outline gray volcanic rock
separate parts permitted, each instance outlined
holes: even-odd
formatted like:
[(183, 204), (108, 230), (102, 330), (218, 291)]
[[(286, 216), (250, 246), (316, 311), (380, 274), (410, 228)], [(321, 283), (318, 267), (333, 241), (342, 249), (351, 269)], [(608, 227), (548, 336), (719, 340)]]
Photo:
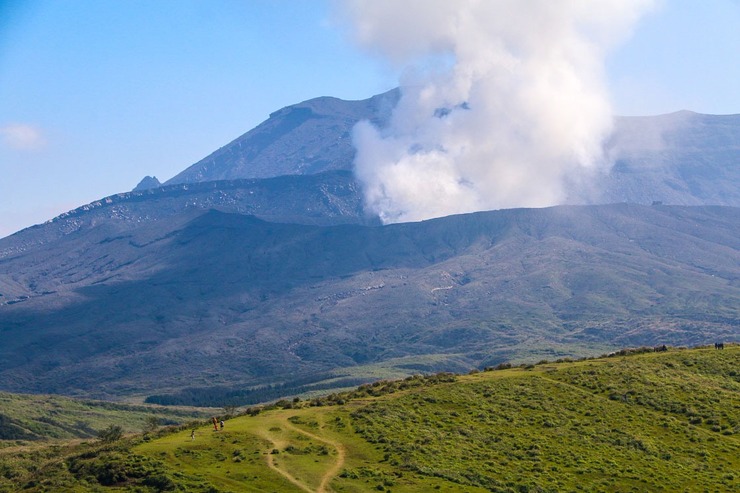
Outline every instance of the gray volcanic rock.
[[(362, 187), (352, 176), (354, 151), (349, 136), (352, 126), (361, 119), (368, 119), (381, 126), (386, 122), (400, 95), (399, 89), (362, 101), (344, 101), (333, 98), (318, 98), (274, 112), (269, 120), (168, 181), (164, 188), (141, 188), (156, 184), (153, 180), (144, 180), (134, 191), (104, 198), (0, 241), (0, 256), (75, 231), (84, 226), (107, 218), (120, 222), (131, 221), (134, 226), (142, 221), (161, 219), (193, 207), (256, 215), (267, 220), (313, 224), (364, 223), (370, 220), (364, 213)], [(740, 115), (718, 116), (680, 112), (656, 117), (620, 117), (615, 120), (615, 131), (606, 149), (616, 164), (585, 190), (574, 191), (568, 204), (594, 204), (623, 202), (649, 204), (656, 202), (667, 204), (740, 206)], [(264, 176), (274, 177), (291, 174), (293, 181), (259, 185), (255, 182), (237, 181)], [(345, 170), (345, 174), (325, 174), (324, 170)], [(266, 188), (270, 193), (257, 193), (248, 187)]]
[(328, 372), (380, 362), (400, 372), (459, 370), (524, 357), (558, 357), (638, 344), (695, 344), (740, 338), (740, 236), (740, 115), (714, 116), (683, 112), (655, 117), (618, 118), (607, 151), (617, 164), (590, 189), (573, 195), (573, 203), (722, 204), (728, 207), (609, 205), (487, 212), (382, 227), (363, 211), (362, 190), (352, 174), (351, 126), (363, 118), (384, 125), (400, 95), (398, 90), (363, 101), (318, 98), (274, 112), (266, 122), (160, 186), (110, 196), (0, 240), (0, 388), (20, 392), (54, 392), (102, 397), (139, 396), (191, 386), (248, 385), (326, 376)]
[(147, 190), (148, 189), (157, 188), (161, 186), (161, 184), (157, 178), (152, 176), (145, 176), (133, 190), (134, 192), (139, 191)]
[[(642, 117), (616, 117), (613, 135), (606, 144), (606, 153), (613, 165), (586, 186), (572, 189), (568, 204), (594, 204), (623, 202), (649, 204), (656, 201), (678, 205), (719, 205), (740, 206), (740, 115), (706, 115), (683, 111), (666, 115)], [(382, 127), (387, 123), (401, 93), (397, 89), (362, 101), (344, 101), (334, 98), (317, 98), (274, 112), (267, 121), (228, 144), (169, 180), (166, 184), (293, 175), (308, 175), (330, 170), (352, 170), (355, 152), (351, 140), (351, 129), (360, 120), (367, 119)]]
[[(63, 214), (43, 224), (28, 228), (0, 240), (0, 259), (58, 241), (65, 236), (107, 223), (113, 228), (122, 231), (135, 228), (147, 222), (165, 222), (171, 217), (185, 213), (196, 213), (212, 209), (243, 214), (249, 214), (270, 221), (322, 225), (353, 223), (364, 224), (377, 224), (379, 220), (365, 215), (360, 190), (351, 173), (346, 171), (335, 171), (309, 176), (288, 176), (259, 180), (236, 180), (173, 185), (118, 194), (104, 198)], [(172, 227), (163, 223), (162, 228)]]
[(329, 97), (317, 98), (284, 108), (271, 114), (269, 119), (250, 131), (196, 163), (166, 182), (168, 184), (251, 178), (261, 178), (299, 174), (315, 174), (330, 170), (351, 170), (354, 157), (354, 149), (351, 142), (351, 129), (358, 121), (366, 119), (381, 127), (387, 122), (401, 92), (396, 89), (361, 101), (346, 101)]

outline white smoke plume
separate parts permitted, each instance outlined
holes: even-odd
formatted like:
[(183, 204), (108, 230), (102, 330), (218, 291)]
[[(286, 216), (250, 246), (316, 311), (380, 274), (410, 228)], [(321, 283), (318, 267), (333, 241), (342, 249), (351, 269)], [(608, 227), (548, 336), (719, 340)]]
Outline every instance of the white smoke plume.
[(380, 129), (365, 121), (355, 126), (353, 138), (357, 151), (356, 172), (365, 189), (367, 206), (386, 223), (412, 221), (458, 213), (512, 207), (540, 207), (561, 203), (567, 195), (567, 184), (579, 181), (583, 176), (606, 165), (601, 146), (612, 126), (611, 105), (606, 87), (604, 63), (609, 50), (628, 35), (631, 28), (651, 5), (653, 0), (346, 0), (340, 4), (354, 27), (354, 36), (362, 46), (403, 68), (401, 99), (388, 126)]

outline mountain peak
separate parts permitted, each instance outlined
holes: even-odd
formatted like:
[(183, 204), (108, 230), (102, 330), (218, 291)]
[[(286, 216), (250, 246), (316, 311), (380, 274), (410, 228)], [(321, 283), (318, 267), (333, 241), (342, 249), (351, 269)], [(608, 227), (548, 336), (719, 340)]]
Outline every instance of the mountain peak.
[(155, 188), (159, 188), (161, 185), (160, 181), (154, 176), (145, 176), (132, 191), (139, 191), (151, 189)]
[(313, 175), (327, 171), (352, 170), (355, 151), (351, 141), (351, 130), (359, 120), (368, 120), (381, 127), (387, 122), (400, 96), (400, 91), (396, 89), (364, 100), (348, 101), (332, 97), (320, 97), (285, 107), (270, 114), (268, 119), (253, 129), (199, 161), (166, 182), (171, 184), (240, 179), (269, 178), (286, 175)]

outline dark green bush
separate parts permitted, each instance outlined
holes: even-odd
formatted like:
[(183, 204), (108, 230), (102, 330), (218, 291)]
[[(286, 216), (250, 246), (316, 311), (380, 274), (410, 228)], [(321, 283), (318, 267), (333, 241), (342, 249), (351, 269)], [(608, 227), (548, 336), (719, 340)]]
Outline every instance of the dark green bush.
[(98, 437), (102, 442), (107, 443), (111, 443), (117, 441), (121, 439), (123, 435), (123, 430), (121, 426), (115, 425), (109, 425), (108, 427), (102, 430), (98, 433)]

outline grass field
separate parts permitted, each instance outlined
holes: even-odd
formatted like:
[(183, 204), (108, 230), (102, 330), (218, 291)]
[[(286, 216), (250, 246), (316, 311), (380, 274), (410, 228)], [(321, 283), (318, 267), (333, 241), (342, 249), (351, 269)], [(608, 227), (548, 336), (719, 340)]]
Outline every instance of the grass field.
[(0, 491), (110, 491), (277, 492), (539, 492), (604, 491), (723, 492), (740, 491), (740, 346), (727, 346), (726, 350), (698, 349), (616, 356), (572, 362), (553, 362), (460, 375), (443, 374), (367, 384), (353, 391), (310, 401), (294, 400), (227, 420), (222, 431), (206, 423), (144, 437), (129, 437), (114, 443), (74, 443), (0, 453)]
[(53, 395), (29, 395), (0, 392), (0, 448), (13, 445), (21, 445), (29, 441), (54, 439), (92, 438), (109, 425), (120, 426), (125, 433), (142, 432), (154, 419), (161, 425), (168, 425), (186, 422), (206, 416), (207, 410), (194, 408), (169, 408), (127, 404), (90, 400), (80, 400)]

